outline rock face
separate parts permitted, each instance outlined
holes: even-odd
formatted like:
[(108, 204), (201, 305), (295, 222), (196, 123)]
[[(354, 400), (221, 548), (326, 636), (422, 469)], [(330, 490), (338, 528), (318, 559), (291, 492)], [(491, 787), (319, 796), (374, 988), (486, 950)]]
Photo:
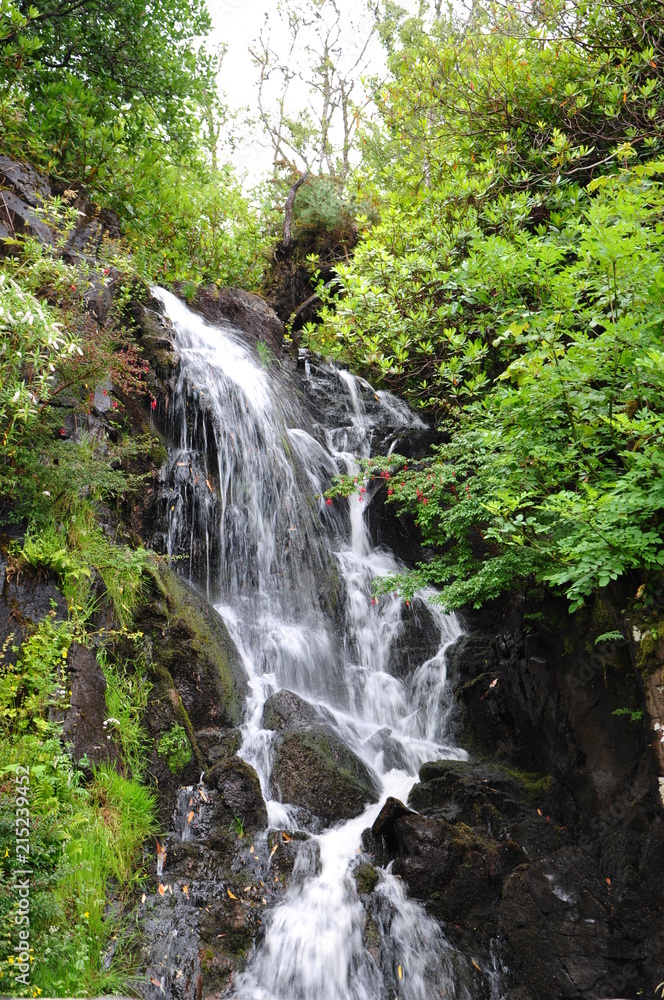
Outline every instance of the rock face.
[(232, 819), (244, 829), (263, 830), (267, 825), (267, 810), (262, 795), (258, 776), (253, 768), (243, 760), (236, 756), (215, 765), (206, 775), (206, 782), (220, 793), (221, 800), (229, 812)]
[(397, 678), (406, 678), (419, 666), (436, 655), (440, 646), (440, 629), (430, 609), (422, 599), (416, 597), (404, 611), (400, 628), (390, 651), (390, 669)]
[(467, 616), (467, 632), (447, 658), (465, 731), (456, 735), (481, 761), (437, 761), (424, 764), (407, 803), (388, 803), (363, 842), (375, 864), (393, 863), (393, 871), (443, 924), (452, 942), (489, 962), (496, 950), (506, 970), (501, 988), (505, 1000), (583, 1000), (651, 993), (664, 977), (664, 839), (657, 753), (651, 754), (644, 725), (614, 711), (627, 706), (648, 705), (650, 679), (661, 670), (642, 650), (619, 641), (595, 643), (595, 637), (613, 630), (620, 615), (604, 602), (571, 618), (553, 599), (534, 607), (517, 595), (501, 604)]
[(266, 344), (277, 357), (281, 352), (284, 334), (284, 325), (269, 304), (259, 296), (236, 288), (221, 288), (211, 285), (198, 288), (195, 295), (188, 303), (189, 307), (200, 314), (211, 323), (230, 322), (244, 332), (248, 342), (253, 346), (260, 341)]
[[(202, 596), (186, 584), (162, 562), (155, 561), (151, 568), (151, 583), (144, 602), (137, 612), (136, 623), (151, 645), (150, 673), (152, 686), (144, 722), (153, 742), (151, 769), (159, 782), (161, 814), (168, 815), (172, 809), (175, 793), (181, 784), (195, 781), (210, 761), (211, 744), (208, 736), (204, 752), (198, 747), (195, 730), (217, 732), (217, 746), (227, 741), (227, 751), (237, 739), (235, 727), (241, 722), (247, 682), (240, 657), (221, 618)], [(173, 774), (158, 751), (159, 739), (176, 725), (184, 729), (192, 749), (190, 762), (181, 774)], [(222, 751), (218, 758), (231, 755)]]
[(379, 792), (376, 780), (364, 763), (344, 744), (331, 728), (332, 716), (326, 711), (310, 704), (291, 691), (283, 690), (270, 696), (265, 703), (263, 715), (263, 726), (278, 733), (273, 746), (273, 767), (271, 777), (271, 789), (276, 798), (304, 808), (328, 825), (339, 820), (359, 815), (368, 803), (377, 801)]
[(72, 744), (72, 756), (78, 762), (85, 756), (93, 766), (97, 766), (104, 761), (116, 765), (119, 761), (119, 755), (112, 737), (113, 730), (105, 725), (108, 715), (106, 704), (106, 679), (93, 653), (84, 647), (73, 643), (68, 655), (69, 683), (71, 688), (70, 705), (64, 716), (63, 735), (65, 742)]
[[(3, 241), (29, 236), (36, 239), (43, 245), (55, 246), (59, 235), (54, 221), (39, 212), (53, 196), (65, 194), (65, 198), (77, 211), (76, 223), (65, 244), (58, 252), (69, 262), (88, 263), (96, 258), (106, 234), (114, 238), (120, 237), (118, 219), (112, 211), (95, 207), (82, 191), (64, 192), (62, 187), (35, 168), (0, 155), (0, 257), (12, 252), (12, 244)], [(87, 288), (84, 296), (90, 312), (100, 324), (107, 318), (113, 299), (112, 285), (116, 274), (111, 268), (110, 277), (106, 280), (94, 275), (87, 279)]]
[(331, 714), (320, 709), (301, 698), (293, 692), (284, 689), (270, 696), (266, 701), (264, 706), (262, 724), (264, 728), (275, 731), (290, 729), (296, 729), (300, 731), (313, 730), (333, 720)]

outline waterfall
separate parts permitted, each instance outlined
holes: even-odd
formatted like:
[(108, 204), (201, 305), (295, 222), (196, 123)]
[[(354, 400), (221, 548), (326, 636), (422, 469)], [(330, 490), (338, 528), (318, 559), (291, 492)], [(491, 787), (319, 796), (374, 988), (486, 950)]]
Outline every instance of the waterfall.
[[(293, 377), (267, 368), (231, 325), (209, 325), (170, 293), (156, 289), (170, 322), (180, 366), (169, 410), (173, 440), (167, 489), (164, 546), (169, 555), (183, 555), (182, 570), (202, 583), (240, 651), (250, 683), (240, 753), (258, 772), (272, 827), (310, 833), (286, 897), (267, 915), (264, 938), (234, 985), (234, 996), (242, 1000), (425, 1000), (435, 997), (475, 999), (459, 958), (421, 906), (407, 897), (402, 883), (387, 870), (380, 873), (372, 919), (381, 944), (370, 953), (364, 944), (367, 916), (350, 873), (365, 829), (372, 825), (388, 795), (405, 801), (422, 762), (438, 758), (467, 759), (464, 751), (448, 743), (445, 731), (450, 704), (446, 683), (445, 649), (462, 634), (458, 620), (428, 605), (437, 638), (430, 655), (407, 672), (393, 669), (394, 648), (404, 628), (402, 600), (393, 594), (373, 599), (372, 581), (402, 568), (389, 550), (373, 546), (366, 522), (367, 493), (328, 505), (320, 495), (339, 470), (361, 476), (357, 458), (369, 456), (377, 435), (384, 453), (401, 437), (423, 425), (398, 399), (331, 365), (305, 366), (296, 392)], [(325, 829), (307, 811), (282, 800), (271, 781), (275, 733), (262, 726), (266, 699), (284, 689), (302, 697), (367, 768), (380, 792), (376, 801), (352, 818)]]

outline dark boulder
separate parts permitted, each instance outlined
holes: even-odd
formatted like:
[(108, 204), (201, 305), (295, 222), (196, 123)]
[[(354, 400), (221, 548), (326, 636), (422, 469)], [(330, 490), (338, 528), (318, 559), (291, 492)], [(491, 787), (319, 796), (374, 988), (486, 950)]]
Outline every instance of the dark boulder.
[(229, 758), (236, 754), (241, 744), (241, 735), (238, 729), (222, 729), (214, 727), (209, 727), (195, 733), (196, 743), (201, 753), (210, 765)]
[(235, 756), (229, 759), (221, 761), (213, 766), (206, 774), (206, 784), (220, 793), (222, 810), (228, 814), (226, 822), (234, 821), (240, 823), (245, 830), (252, 829), (263, 830), (267, 825), (267, 809), (263, 798), (257, 773), (247, 762)]
[(276, 799), (305, 808), (328, 824), (359, 815), (367, 805), (378, 800), (379, 790), (377, 781), (362, 761), (330, 730), (324, 729), (300, 732), (286, 729), (275, 738), (271, 790)]
[[(236, 288), (219, 288), (213, 285), (199, 287), (194, 297), (188, 300), (188, 307), (200, 314), (211, 324), (228, 323), (232, 324), (244, 333), (248, 342), (253, 346), (260, 341), (266, 344), (275, 355), (279, 356), (283, 344), (284, 326), (282, 322), (268, 303), (258, 295)], [(176, 291), (182, 292), (182, 288), (176, 285)]]
[(383, 728), (374, 734), (367, 742), (367, 746), (375, 753), (383, 753), (383, 766), (385, 771), (395, 769), (408, 771), (410, 767), (406, 753), (401, 743), (392, 737), (390, 728)]
[(272, 695), (266, 700), (263, 713), (262, 723), (263, 727), (269, 730), (278, 731), (289, 729), (295, 729), (302, 731), (319, 728), (323, 725), (333, 721), (331, 714), (323, 709), (319, 709), (291, 691), (282, 690)]
[(402, 679), (408, 677), (421, 665), (435, 656), (440, 649), (441, 639), (441, 630), (432, 611), (421, 598), (415, 597), (403, 611), (399, 630), (393, 641), (390, 651), (389, 667), (394, 676)]
[(642, 943), (637, 936), (634, 940), (616, 925), (614, 918), (615, 902), (610, 882), (584, 852), (567, 849), (539, 862), (518, 867), (506, 881), (500, 906), (500, 929), (506, 939), (512, 978), (527, 986), (531, 994), (541, 1000), (594, 1000), (598, 997), (633, 995), (639, 984), (637, 968)]

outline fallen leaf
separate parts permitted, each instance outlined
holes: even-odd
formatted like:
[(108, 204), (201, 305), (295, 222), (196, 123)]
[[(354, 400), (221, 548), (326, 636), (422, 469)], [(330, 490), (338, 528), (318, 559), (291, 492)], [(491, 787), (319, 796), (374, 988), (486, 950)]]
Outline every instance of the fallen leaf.
[(490, 683), (489, 688), (490, 689), (494, 688), (498, 682), (498, 678), (496, 678)]
[(262, 901), (263, 905), (267, 905), (267, 901), (265, 897), (262, 897)]
[(186, 884), (182, 886), (182, 892), (186, 895), (184, 896), (188, 896), (189, 892), (189, 888)]
[(398, 977), (400, 981), (403, 978), (402, 967), (400, 964), (398, 967)]
[(191, 823), (191, 822), (193, 819), (194, 815), (194, 811), (193, 810), (189, 812), (187, 818), (187, 823)]
[(250, 848), (250, 853), (254, 854), (255, 852), (255, 850), (253, 844)]
[(542, 812), (540, 808), (537, 808), (537, 811), (538, 815), (542, 816)]
[(157, 987), (163, 992), (163, 988), (160, 980), (155, 978), (156, 977), (150, 977), (150, 980), (151, 984)]
[(472, 965), (480, 972), (482, 971), (478, 963), (473, 959), (471, 959)]
[(203, 801), (207, 803), (209, 801), (208, 796), (204, 789), (203, 788), (199, 788), (199, 794)]
[(608, 876), (606, 879), (605, 877), (605, 883), (606, 881), (607, 885), (611, 885), (611, 880)]
[(236, 900), (239, 898), (233, 894), (230, 889), (227, 890), (228, 896), (232, 899)]
[(278, 848), (278, 844), (275, 844), (270, 853), (270, 857), (272, 857), (275, 853)]
[(242, 890), (246, 893), (250, 891), (255, 887), (252, 886), (248, 886), (244, 888), (246, 889)]
[(158, 891), (160, 895), (164, 895), (164, 894), (166, 890), (164, 885), (160, 883), (158, 889)]
[(209, 480), (207, 479), (206, 478), (205, 482), (211, 492), (213, 492), (213, 488)]
[(283, 841), (287, 842), (291, 842), (292, 838), (286, 834), (284, 833), (282, 833), (282, 835)]
[(144, 903), (146, 899), (146, 894), (144, 893), (142, 894), (141, 903)]

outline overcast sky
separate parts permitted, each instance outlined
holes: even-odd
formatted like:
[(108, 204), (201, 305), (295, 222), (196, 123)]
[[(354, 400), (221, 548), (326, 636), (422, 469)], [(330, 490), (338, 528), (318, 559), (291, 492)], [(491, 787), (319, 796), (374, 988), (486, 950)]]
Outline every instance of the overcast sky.
[[(257, 37), (263, 25), (265, 14), (277, 7), (274, 0), (208, 0), (208, 7), (214, 23), (213, 41), (226, 43), (227, 51), (222, 69), (220, 84), (230, 107), (235, 109), (255, 105), (255, 83), (257, 74), (248, 52), (249, 43)], [(233, 154), (233, 159), (240, 172), (248, 171), (250, 182), (269, 169), (272, 157), (258, 128), (253, 135)], [(357, 13), (361, 6), (359, 0), (338, 0), (342, 11)], [(375, 45), (372, 69), (378, 70), (382, 61), (380, 46)], [(357, 31), (349, 35), (349, 47), (358, 42)], [(402, 6), (414, 8), (416, 0), (402, 0)], [(274, 36), (273, 47), (278, 47), (279, 36)]]

